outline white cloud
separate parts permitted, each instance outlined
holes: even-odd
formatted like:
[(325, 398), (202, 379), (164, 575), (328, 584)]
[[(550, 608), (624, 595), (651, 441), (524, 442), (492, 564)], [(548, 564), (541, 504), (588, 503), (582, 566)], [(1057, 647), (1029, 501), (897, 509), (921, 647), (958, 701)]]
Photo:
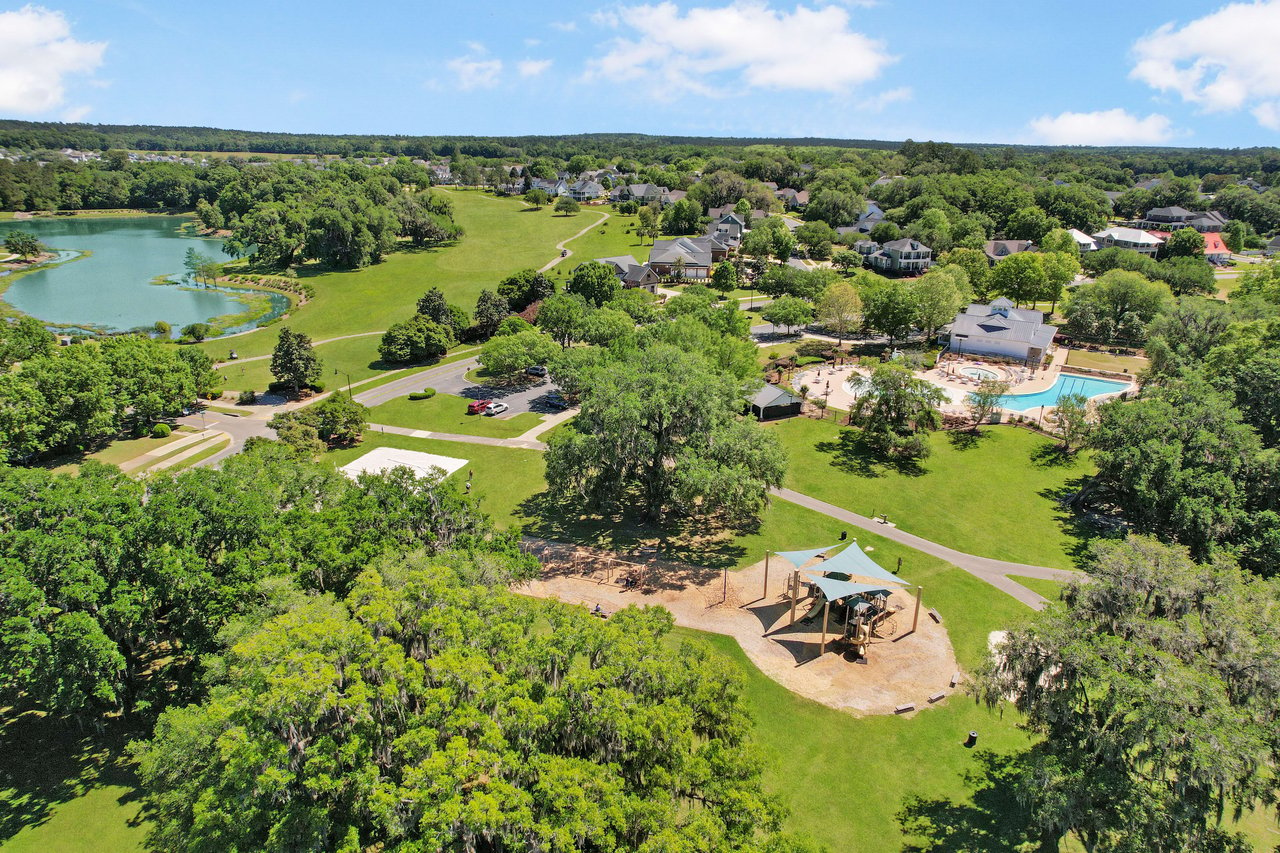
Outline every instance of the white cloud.
[(865, 103), (866, 108), (873, 112), (880, 112), (892, 104), (909, 101), (915, 96), (913, 90), (909, 85), (892, 89), (870, 96)]
[(1262, 125), (1276, 129), (1280, 115), (1280, 52), (1276, 47), (1280, 42), (1280, 0), (1265, 0), (1265, 2), (1231, 3), (1178, 29), (1174, 23), (1167, 23), (1133, 44), (1135, 63), (1130, 76), (1160, 91), (1171, 91), (1211, 112), (1226, 112), (1249, 108)]
[(541, 40), (537, 38), (525, 38), (523, 41), (526, 46), (532, 47), (537, 46), (541, 44)]
[(70, 123), (76, 123), (81, 121), (90, 114), (92, 108), (86, 105), (79, 105), (65, 110), (62, 115), (62, 121)]
[(540, 60), (523, 60), (517, 63), (517, 70), (521, 77), (535, 77), (540, 75), (550, 68), (552, 64), (552, 60), (546, 59)]
[(563, 32), (573, 32), (577, 30), (577, 23), (574, 21), (557, 21), (550, 24), (553, 28)]
[(0, 12), (0, 33), (4, 34), (0, 46), (0, 111), (20, 113), (39, 113), (59, 107), (65, 100), (64, 76), (91, 72), (100, 66), (106, 42), (80, 42), (71, 37), (70, 26), (63, 13), (28, 4), (17, 11)]
[(1170, 120), (1161, 114), (1152, 114), (1140, 119), (1120, 108), (1085, 113), (1064, 112), (1056, 116), (1043, 116), (1035, 119), (1029, 124), (1038, 141), (1055, 145), (1091, 145), (1154, 144), (1168, 141), (1173, 135)]
[[(760, 0), (744, 0), (720, 8), (694, 7), (683, 13), (672, 2), (616, 8), (612, 23), (627, 31), (627, 36), (614, 39), (605, 55), (588, 63), (588, 77), (617, 81), (652, 80), (663, 93), (682, 90), (718, 95), (742, 86), (764, 89), (846, 92), (877, 77), (895, 59), (886, 52), (884, 43), (852, 30), (848, 10), (834, 6), (813, 9), (798, 5), (792, 12), (775, 10)], [(599, 20), (607, 25), (611, 22), (607, 15)]]
[(493, 88), (498, 84), (503, 66), (502, 60), (496, 59), (484, 59), (472, 57), (459, 57), (448, 61), (445, 66), (455, 75), (458, 87), (464, 91), (482, 88)]

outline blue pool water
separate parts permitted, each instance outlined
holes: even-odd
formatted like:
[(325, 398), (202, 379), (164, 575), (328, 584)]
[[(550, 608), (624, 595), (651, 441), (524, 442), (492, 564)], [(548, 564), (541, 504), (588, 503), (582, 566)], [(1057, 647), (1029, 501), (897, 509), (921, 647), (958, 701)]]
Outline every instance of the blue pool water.
[(1088, 398), (1118, 392), (1128, 387), (1128, 383), (1070, 374), (1060, 374), (1056, 382), (1051, 388), (1036, 393), (1004, 395), (1001, 399), (1001, 407), (1015, 411), (1025, 411), (1043, 406), (1048, 407), (1055, 406), (1060, 397), (1070, 394), (1081, 394)]

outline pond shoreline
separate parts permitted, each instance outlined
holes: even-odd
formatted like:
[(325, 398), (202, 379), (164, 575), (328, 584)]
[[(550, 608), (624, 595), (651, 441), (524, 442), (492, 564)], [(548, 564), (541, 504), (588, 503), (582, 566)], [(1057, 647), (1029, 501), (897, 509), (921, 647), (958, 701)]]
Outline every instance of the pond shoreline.
[[(190, 322), (205, 323), (211, 327), (210, 338), (255, 331), (289, 314), (298, 302), (298, 295), (287, 290), (246, 282), (229, 285), (220, 282), (208, 287), (197, 288), (179, 280), (177, 274), (158, 274), (142, 284), (172, 286), (191, 293), (216, 294), (239, 306), (239, 310), (210, 315)], [(89, 322), (61, 321), (38, 315), (15, 305), (3, 297), (14, 283), (30, 273), (49, 270), (94, 255), (93, 251), (85, 249), (56, 249), (47, 260), (13, 269), (0, 277), (0, 317), (33, 317), (50, 329), (58, 333), (106, 336), (132, 333), (150, 327), (153, 323), (140, 323), (127, 328)], [(15, 224), (62, 222), (79, 219), (152, 220), (168, 215), (182, 220), (170, 231), (174, 237), (193, 240), (219, 240), (218, 236), (197, 233), (198, 224), (189, 212), (164, 211), (119, 210), (87, 211), (68, 216), (49, 214), (8, 219)], [(73, 234), (60, 238), (54, 235), (53, 240), (68, 242), (75, 239)]]

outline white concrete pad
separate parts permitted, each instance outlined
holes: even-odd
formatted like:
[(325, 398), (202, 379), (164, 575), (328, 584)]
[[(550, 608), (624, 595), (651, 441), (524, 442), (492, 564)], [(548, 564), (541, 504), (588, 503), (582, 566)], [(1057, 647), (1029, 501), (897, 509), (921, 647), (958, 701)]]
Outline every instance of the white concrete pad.
[(345, 475), (353, 479), (363, 472), (380, 473), (403, 465), (413, 470), (420, 476), (436, 473), (433, 469), (441, 469), (447, 477), (467, 464), (468, 460), (421, 452), (387, 447), (377, 447), (340, 468)]

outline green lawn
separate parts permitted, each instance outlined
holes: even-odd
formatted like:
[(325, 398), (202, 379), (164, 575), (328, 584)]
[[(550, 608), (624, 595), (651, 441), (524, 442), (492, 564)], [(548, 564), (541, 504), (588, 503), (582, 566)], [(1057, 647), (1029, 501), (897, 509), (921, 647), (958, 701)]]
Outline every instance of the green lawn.
[(647, 238), (642, 239), (633, 234), (624, 233), (636, 227), (638, 219), (636, 215), (623, 215), (613, 212), (611, 208), (596, 208), (586, 207), (575, 219), (579, 221), (578, 229), (582, 228), (602, 211), (610, 213), (610, 218), (587, 233), (567, 243), (567, 247), (575, 254), (560, 265), (571, 268), (579, 263), (597, 258), (630, 255), (642, 264), (647, 259), (651, 246)]
[(1119, 356), (1104, 352), (1094, 352), (1078, 349), (1071, 349), (1068, 355), (1067, 364), (1071, 366), (1122, 373), (1137, 374), (1148, 367), (1148, 359), (1131, 356)]
[(144, 850), (145, 825), (137, 822), (140, 805), (135, 792), (136, 780), (123, 759), (126, 735), (111, 729), (96, 739), (83, 736), (72, 723), (52, 721), (34, 712), (20, 713), (10, 708), (0, 709), (0, 849), (4, 853), (79, 853), (83, 851), (109, 851), (115, 853)]
[(86, 456), (71, 458), (60, 458), (54, 461), (58, 463), (53, 469), (57, 473), (70, 473), (78, 470), (78, 465), (86, 459), (92, 459), (107, 464), (120, 465), (145, 453), (152, 452), (185, 436), (196, 430), (183, 426), (178, 426), (168, 438), (152, 438), (148, 436), (130, 439), (118, 439)]
[(1051, 601), (1056, 601), (1060, 599), (1060, 595), (1066, 584), (1058, 581), (1015, 575), (1009, 575), (1010, 579), (1038, 593)]
[(435, 397), (424, 400), (410, 400), (407, 395), (372, 408), (369, 417), (370, 422), (430, 431), (505, 438), (515, 437), (538, 425), (543, 417), (533, 413), (521, 413), (507, 418), (466, 415), (467, 399), (439, 392)]
[(985, 428), (976, 438), (966, 433), (936, 432), (929, 437), (933, 453), (917, 466), (894, 467), (878, 463), (842, 436), (850, 435), (832, 421), (797, 418), (771, 424), (790, 453), (787, 487), (864, 515), (885, 514), (901, 529), (966, 552), (999, 559), (1070, 569), (1086, 534), (1054, 496), (1094, 470), (1086, 455), (1064, 460), (1052, 451), (1052, 441), (1014, 426)]
[[(526, 267), (539, 267), (556, 256), (555, 245), (583, 228), (588, 221), (582, 216), (554, 216), (550, 208), (532, 210), (518, 200), (498, 198), (475, 191), (438, 190), (454, 203), (455, 218), (467, 233), (455, 246), (415, 250), (407, 247), (388, 256), (384, 262), (360, 270), (319, 272), (305, 267), (300, 274), (316, 288), (315, 298), (294, 311), (285, 324), (318, 340), (367, 331), (380, 331), (412, 314), (418, 298), (432, 286), (439, 287), (451, 301), (471, 310), (481, 289), (494, 288), (504, 276)], [(224, 358), (228, 349), (234, 347), (242, 357), (268, 354), (276, 342), (278, 325), (224, 341), (211, 340), (200, 345), (218, 360)]]
[(480, 500), (482, 510), (490, 515), (500, 527), (507, 527), (518, 520), (517, 508), (525, 499), (544, 488), (544, 466), (541, 452), (537, 451), (417, 438), (369, 430), (360, 444), (355, 447), (332, 451), (324, 457), (337, 467), (346, 464), (374, 447), (386, 446), (466, 459), (468, 464), (451, 476), (460, 484), (466, 481), (469, 470), (474, 472), (472, 494)]

